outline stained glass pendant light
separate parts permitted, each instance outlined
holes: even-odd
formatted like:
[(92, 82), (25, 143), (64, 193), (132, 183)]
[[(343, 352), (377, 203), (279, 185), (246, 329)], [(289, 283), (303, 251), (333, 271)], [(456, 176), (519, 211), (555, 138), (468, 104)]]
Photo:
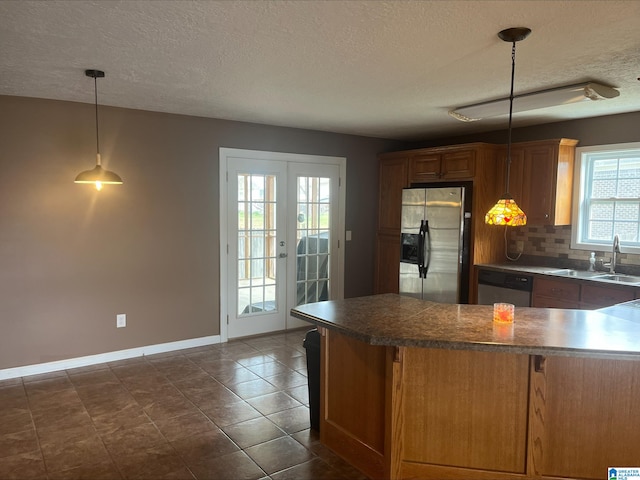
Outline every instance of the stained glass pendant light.
[(97, 93), (97, 78), (101, 78), (105, 77), (105, 73), (100, 70), (89, 69), (85, 71), (85, 75), (94, 79), (95, 105), (96, 131), (96, 142), (97, 154), (96, 165), (93, 169), (81, 172), (75, 179), (74, 183), (91, 184), (95, 184), (96, 190), (101, 190), (104, 184), (123, 184), (122, 178), (115, 173), (102, 168), (101, 163), (101, 158), (99, 148), (98, 110)]
[(512, 61), (511, 84), (509, 103), (508, 143), (507, 150), (505, 190), (506, 192), (488, 212), (485, 216), (485, 224), (503, 226), (521, 226), (526, 225), (526, 215), (508, 192), (511, 161), (511, 144), (514, 91), (515, 65), (516, 42), (523, 40), (531, 33), (531, 29), (524, 27), (516, 27), (503, 30), (498, 33), (499, 38), (506, 42), (512, 42)]

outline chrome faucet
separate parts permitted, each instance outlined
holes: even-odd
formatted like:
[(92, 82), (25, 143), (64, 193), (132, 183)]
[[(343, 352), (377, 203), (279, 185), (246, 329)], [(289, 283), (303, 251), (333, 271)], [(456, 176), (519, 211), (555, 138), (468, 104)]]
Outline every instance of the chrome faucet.
[(614, 235), (612, 249), (612, 254), (609, 267), (609, 272), (614, 275), (617, 262), (617, 254), (621, 253), (620, 250), (619, 239), (619, 238), (618, 234)]

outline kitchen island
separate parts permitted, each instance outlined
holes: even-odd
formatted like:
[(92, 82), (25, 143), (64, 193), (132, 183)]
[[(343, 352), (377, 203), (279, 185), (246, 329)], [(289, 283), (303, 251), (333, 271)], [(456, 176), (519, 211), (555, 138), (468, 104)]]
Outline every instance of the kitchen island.
[(515, 308), (515, 323), (505, 325), (492, 322), (492, 306), (440, 304), (392, 294), (380, 295), (304, 305), (291, 310), (293, 316), (317, 325), (321, 332), (321, 363), (320, 434), (322, 442), (372, 478), (479, 479), (600, 479), (607, 478), (607, 467), (640, 466), (640, 352), (640, 323), (592, 311), (528, 308)]

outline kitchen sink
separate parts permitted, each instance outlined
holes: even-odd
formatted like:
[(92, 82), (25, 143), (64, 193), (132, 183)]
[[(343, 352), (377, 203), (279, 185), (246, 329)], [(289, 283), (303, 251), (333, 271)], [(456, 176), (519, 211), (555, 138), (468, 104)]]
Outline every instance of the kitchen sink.
[(543, 273), (547, 274), (563, 276), (582, 278), (592, 278), (596, 277), (601, 278), (603, 272), (595, 272), (583, 271), (571, 269), (555, 269), (553, 270), (544, 271)]
[(578, 272), (577, 270), (567, 269), (558, 269), (554, 270), (550, 270), (543, 272), (546, 274), (560, 275), (567, 276), (577, 276)]
[(595, 277), (591, 277), (601, 280), (606, 280), (625, 283), (640, 283), (640, 276), (636, 276), (617, 274), (606, 274), (604, 275), (598, 275)]

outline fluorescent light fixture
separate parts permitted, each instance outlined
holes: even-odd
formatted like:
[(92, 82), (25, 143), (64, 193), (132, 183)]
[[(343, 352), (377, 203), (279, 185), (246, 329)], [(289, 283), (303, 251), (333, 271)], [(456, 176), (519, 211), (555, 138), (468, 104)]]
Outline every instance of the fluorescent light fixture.
[[(513, 113), (521, 112), (590, 100), (594, 101), (614, 98), (620, 95), (619, 91), (604, 85), (592, 82), (588, 82), (514, 96)], [(458, 108), (448, 112), (452, 117), (465, 122), (472, 122), (484, 118), (509, 114), (509, 97), (497, 100), (491, 101)]]

